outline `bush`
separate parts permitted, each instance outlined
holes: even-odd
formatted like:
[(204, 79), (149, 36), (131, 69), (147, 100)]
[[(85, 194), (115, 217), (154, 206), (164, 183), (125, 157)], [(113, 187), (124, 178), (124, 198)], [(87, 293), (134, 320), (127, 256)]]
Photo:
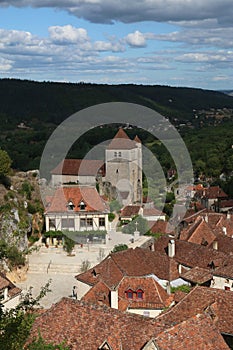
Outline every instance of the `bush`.
[(112, 251), (112, 253), (118, 252), (121, 251), (129, 249), (127, 248), (129, 247), (125, 244), (117, 244), (119, 245), (115, 245)]
[(115, 218), (115, 214), (111, 212), (111, 213), (108, 214), (108, 219), (111, 223)]

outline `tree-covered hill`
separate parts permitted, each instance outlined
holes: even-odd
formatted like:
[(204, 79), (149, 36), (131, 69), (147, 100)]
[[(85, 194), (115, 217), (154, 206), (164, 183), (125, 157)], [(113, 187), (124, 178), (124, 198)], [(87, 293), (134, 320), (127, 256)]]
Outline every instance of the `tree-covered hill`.
[[(72, 114), (84, 108), (101, 103), (121, 101), (140, 104), (156, 110), (168, 118), (176, 126), (183, 136), (187, 133), (192, 135), (192, 131), (198, 132), (200, 128), (212, 126), (226, 125), (228, 132), (232, 125), (233, 97), (221, 92), (183, 87), (181, 88), (156, 85), (152, 86), (128, 84), (122, 85), (107, 85), (101, 84), (40, 82), (12, 79), (0, 79), (0, 147), (8, 152), (13, 162), (12, 166), (17, 169), (26, 170), (38, 168), (42, 152), (46, 142), (55, 127)], [(115, 130), (108, 128), (99, 135), (96, 131), (89, 138), (86, 134), (82, 143), (83, 149), (73, 147), (71, 156), (82, 157), (93, 145), (93, 140), (100, 142), (103, 133), (106, 139), (113, 137)], [(199, 159), (198, 148), (195, 147), (195, 161)], [(194, 132), (194, 143), (197, 136)], [(208, 134), (208, 127), (204, 132)], [(206, 155), (205, 149), (201, 152)], [(206, 159), (202, 160), (207, 164)], [(143, 140), (145, 135), (141, 135)], [(148, 143), (147, 138), (144, 143)], [(190, 151), (192, 157), (192, 147)]]

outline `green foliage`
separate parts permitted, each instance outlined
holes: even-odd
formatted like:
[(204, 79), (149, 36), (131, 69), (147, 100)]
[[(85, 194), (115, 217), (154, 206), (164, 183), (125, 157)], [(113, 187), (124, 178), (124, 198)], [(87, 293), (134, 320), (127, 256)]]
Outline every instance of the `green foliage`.
[(21, 266), (25, 265), (25, 256), (23, 252), (19, 251), (19, 249), (14, 245), (9, 245), (5, 240), (1, 239), (0, 242), (0, 259), (6, 259), (8, 263), (8, 264), (11, 269), (17, 266)]
[(61, 344), (55, 345), (52, 343), (46, 343), (46, 341), (42, 338), (40, 334), (39, 334), (38, 338), (34, 339), (32, 343), (27, 346), (25, 350), (69, 350), (70, 348), (66, 346), (65, 347), (65, 343), (63, 341)]
[(191, 286), (187, 285), (182, 285), (175, 287), (171, 287), (171, 293), (175, 293), (177, 291), (181, 291), (185, 293), (189, 293), (191, 289)]
[(135, 231), (138, 231), (142, 234), (144, 234), (149, 231), (149, 228), (147, 220), (142, 217), (143, 216), (138, 215), (133, 218), (132, 222), (131, 222), (122, 228), (122, 232), (125, 233), (130, 234), (134, 234)]
[(32, 297), (32, 289), (29, 290), (25, 297), (20, 304), (16, 307), (12, 309), (3, 310), (0, 306), (0, 343), (1, 349), (8, 350), (20, 350), (24, 348), (24, 345), (29, 335), (32, 326), (35, 319), (35, 313), (31, 313), (35, 306), (39, 306), (40, 300), (46, 295), (49, 290), (49, 285), (51, 281), (49, 281), (41, 290), (38, 296), (35, 298)]
[(70, 238), (66, 236), (64, 236), (64, 243), (63, 247), (64, 249), (68, 254), (69, 255), (70, 255), (75, 245), (75, 241)]
[(1, 149), (0, 150), (0, 176), (4, 176), (8, 175), (11, 168), (12, 161), (7, 152)]
[(64, 235), (62, 231), (56, 230), (52, 231), (54, 230), (51, 230), (43, 233), (44, 237), (58, 238), (58, 239), (60, 238), (61, 239)]
[(122, 206), (117, 200), (114, 200), (110, 202), (110, 211), (113, 212), (119, 212)]
[(20, 192), (24, 195), (25, 195), (28, 200), (31, 200), (31, 194), (34, 189), (32, 185), (27, 181), (23, 182), (23, 183), (21, 187), (21, 191)]
[(129, 249), (127, 248), (129, 247), (125, 244), (117, 244), (119, 245), (115, 245), (112, 251), (112, 253), (118, 252), (121, 251)]
[(108, 219), (111, 223), (115, 218), (115, 214), (111, 212), (111, 213), (108, 214)]

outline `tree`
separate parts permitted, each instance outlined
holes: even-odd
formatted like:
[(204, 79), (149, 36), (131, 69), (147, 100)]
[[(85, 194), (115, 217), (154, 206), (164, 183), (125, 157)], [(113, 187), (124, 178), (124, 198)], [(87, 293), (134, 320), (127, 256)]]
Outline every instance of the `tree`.
[(26, 350), (69, 350), (70, 348), (64, 345), (64, 343), (56, 345), (55, 345), (51, 343), (46, 343), (44, 339), (39, 334), (38, 338), (33, 340), (33, 342), (26, 347)]
[(41, 288), (39, 295), (35, 298), (32, 297), (32, 288), (30, 288), (28, 292), (25, 296), (21, 303), (16, 307), (12, 309), (3, 310), (0, 306), (0, 339), (1, 349), (10, 350), (23, 349), (26, 341), (30, 333), (31, 328), (36, 316), (35, 312), (33, 312), (34, 308), (39, 305), (41, 299), (50, 291), (49, 286), (51, 281), (48, 281), (45, 286)]
[(8, 175), (11, 168), (12, 161), (7, 152), (3, 150), (0, 149), (0, 177), (4, 177)]
[(147, 220), (142, 217), (143, 216), (138, 215), (133, 218), (132, 222), (123, 227), (122, 232), (125, 233), (130, 234), (134, 234), (135, 231), (139, 231), (141, 233), (139, 234), (144, 234), (148, 232), (149, 230), (149, 228)]
[(128, 248), (129, 247), (125, 244), (117, 244), (119, 245), (115, 245), (112, 251), (112, 253), (114, 253), (120, 251), (127, 250)]
[(64, 236), (64, 244), (63, 246), (64, 250), (69, 254), (67, 255), (71, 255), (71, 253), (75, 245), (74, 239), (73, 241), (71, 238), (70, 238), (66, 236)]

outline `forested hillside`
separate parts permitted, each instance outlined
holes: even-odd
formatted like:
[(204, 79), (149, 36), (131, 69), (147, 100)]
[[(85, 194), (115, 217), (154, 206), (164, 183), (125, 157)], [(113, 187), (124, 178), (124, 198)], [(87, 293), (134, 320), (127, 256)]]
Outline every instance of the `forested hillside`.
[[(195, 168), (199, 171), (208, 171), (208, 175), (213, 175), (213, 169), (216, 175), (222, 171), (231, 169), (233, 163), (232, 148), (232, 125), (233, 97), (221, 92), (189, 88), (178, 88), (166, 86), (122, 85), (104, 85), (80, 83), (75, 84), (63, 83), (24, 81), (13, 79), (0, 79), (0, 147), (8, 152), (13, 162), (12, 167), (21, 170), (37, 169), (39, 165), (41, 153), (48, 138), (57, 125), (75, 112), (87, 107), (101, 103), (120, 101), (140, 104), (152, 108), (169, 118), (170, 122), (176, 126), (181, 133), (189, 149)], [(70, 157), (82, 157), (96, 143), (112, 137), (117, 129), (109, 128), (94, 130), (82, 140), (82, 148), (80, 145), (72, 147)], [(153, 150), (158, 154), (165, 169), (169, 167), (169, 158), (162, 153), (162, 148), (151, 141), (149, 136), (142, 132), (138, 132), (146, 144), (153, 144)], [(131, 130), (132, 135), (137, 131)]]

